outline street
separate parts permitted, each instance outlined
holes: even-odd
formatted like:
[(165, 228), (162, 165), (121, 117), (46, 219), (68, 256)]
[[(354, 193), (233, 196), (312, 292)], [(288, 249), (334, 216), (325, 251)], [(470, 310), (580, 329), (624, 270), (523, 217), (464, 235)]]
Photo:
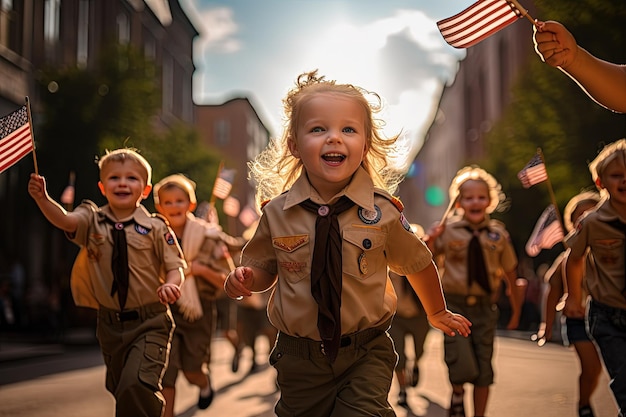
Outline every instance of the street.
[[(0, 362), (0, 416), (23, 417), (57, 417), (114, 416), (114, 400), (104, 387), (104, 369), (97, 345), (79, 349), (74, 348), (32, 359)], [(487, 411), (489, 416), (508, 417), (526, 417), (530, 416), (553, 417), (577, 416), (576, 402), (579, 365), (574, 351), (552, 342), (540, 348), (522, 335), (510, 335), (497, 337), (494, 359), (496, 382), (492, 388)], [(233, 349), (226, 339), (217, 337), (214, 342), (211, 368), (213, 384), (216, 394), (213, 404), (206, 410), (198, 410), (196, 405), (198, 390), (186, 382), (182, 376), (178, 379), (175, 412), (178, 417), (226, 416), (263, 417), (273, 416), (273, 406), (279, 395), (274, 382), (274, 370), (266, 362), (269, 347), (263, 339), (257, 339), (257, 360), (263, 364), (256, 372), (248, 374), (251, 363), (251, 353), (248, 349), (243, 352), (239, 371), (234, 375), (230, 369)], [(451, 390), (443, 357), (443, 337), (440, 332), (432, 330), (428, 335), (424, 355), (420, 361), (420, 381), (418, 387), (408, 389), (409, 410), (395, 405), (398, 388), (395, 379), (390, 394), (390, 399), (399, 417), (423, 416), (432, 417), (446, 417)], [(613, 417), (618, 414), (608, 388), (608, 378), (604, 374), (592, 402), (596, 417)], [(466, 410), (471, 417), (471, 395), (466, 391)]]

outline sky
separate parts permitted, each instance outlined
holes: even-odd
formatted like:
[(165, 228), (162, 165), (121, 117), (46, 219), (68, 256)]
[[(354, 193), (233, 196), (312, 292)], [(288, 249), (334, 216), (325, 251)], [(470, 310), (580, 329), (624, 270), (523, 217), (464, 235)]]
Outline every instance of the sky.
[(436, 26), (436, 21), (455, 15), (472, 4), (474, 0), (181, 0), (181, 5), (200, 34), (194, 44), (194, 62), (196, 69), (193, 80), (194, 102), (198, 104), (218, 104), (236, 97), (247, 97), (274, 138), (279, 136), (283, 125), (282, 100), (299, 74), (315, 69), (330, 79), (353, 84), (377, 93), (382, 97), (385, 109), (380, 116), (386, 123), (384, 134), (391, 135), (401, 133), (410, 148), (407, 161), (417, 153), (432, 119), (444, 85), (452, 82), (459, 62), (465, 55), (465, 51), (456, 49), (446, 44)]

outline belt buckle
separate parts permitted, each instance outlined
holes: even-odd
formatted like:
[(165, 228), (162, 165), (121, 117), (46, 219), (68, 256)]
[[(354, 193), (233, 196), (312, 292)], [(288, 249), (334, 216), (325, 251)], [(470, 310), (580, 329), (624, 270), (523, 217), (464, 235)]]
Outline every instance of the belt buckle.
[(466, 295), (465, 301), (466, 305), (471, 307), (472, 306), (476, 305), (478, 301), (477, 297), (473, 295), (468, 295), (467, 297)]

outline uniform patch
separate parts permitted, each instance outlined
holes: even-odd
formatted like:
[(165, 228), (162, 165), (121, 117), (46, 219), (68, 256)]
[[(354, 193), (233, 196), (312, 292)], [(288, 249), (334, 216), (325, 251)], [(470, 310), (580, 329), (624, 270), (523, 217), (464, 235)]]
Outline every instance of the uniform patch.
[(500, 234), (497, 232), (493, 231), (489, 231), (487, 234), (488, 239), (492, 240), (493, 241), (498, 241), (500, 238)]
[(382, 217), (382, 211), (376, 204), (373, 211), (369, 210), (359, 207), (358, 212), (359, 217), (362, 222), (369, 225), (378, 223)]
[(282, 261), (284, 262), (279, 262), (279, 266), (289, 272), (299, 272), (307, 266), (307, 262), (302, 262)]
[(150, 231), (151, 230), (147, 228), (138, 224), (135, 224), (135, 228), (134, 226), (136, 232), (142, 235), (147, 235)]
[(413, 233), (412, 229), (410, 224), (404, 215), (403, 211), (401, 214), (400, 212), (400, 221), (405, 230), (409, 231), (409, 232)]
[(288, 252), (291, 252), (305, 244), (309, 242), (309, 235), (304, 234), (302, 235), (287, 236), (281, 237), (277, 237), (272, 239), (273, 246)]
[(368, 263), (367, 259), (366, 254), (367, 253), (363, 252), (359, 255), (358, 261), (360, 273), (364, 275), (368, 273)]
[(166, 241), (168, 245), (174, 245), (175, 243), (175, 239), (172, 234), (172, 233), (168, 231), (164, 235), (165, 241)]

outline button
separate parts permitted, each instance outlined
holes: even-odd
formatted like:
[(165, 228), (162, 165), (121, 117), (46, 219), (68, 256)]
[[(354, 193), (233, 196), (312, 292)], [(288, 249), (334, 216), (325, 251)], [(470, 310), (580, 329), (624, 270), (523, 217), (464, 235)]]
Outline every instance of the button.
[(372, 247), (372, 243), (370, 239), (364, 239), (362, 243), (364, 248), (366, 249), (370, 249)]
[(330, 210), (328, 206), (323, 205), (318, 208), (318, 215), (324, 217), (328, 215)]

